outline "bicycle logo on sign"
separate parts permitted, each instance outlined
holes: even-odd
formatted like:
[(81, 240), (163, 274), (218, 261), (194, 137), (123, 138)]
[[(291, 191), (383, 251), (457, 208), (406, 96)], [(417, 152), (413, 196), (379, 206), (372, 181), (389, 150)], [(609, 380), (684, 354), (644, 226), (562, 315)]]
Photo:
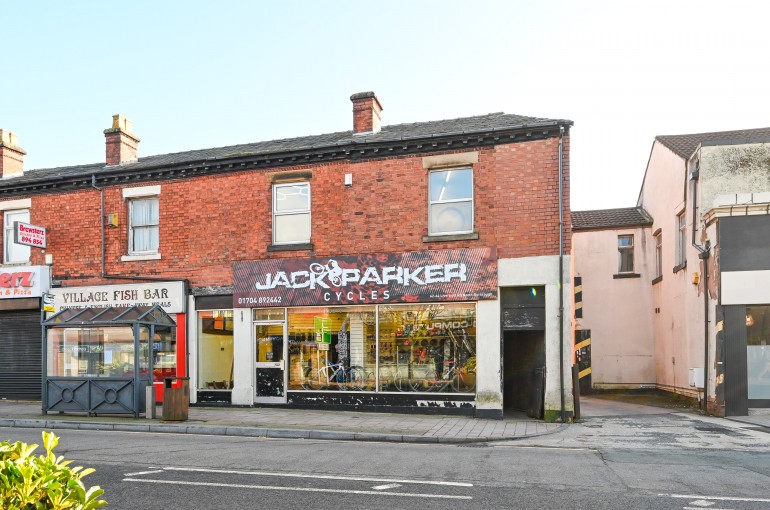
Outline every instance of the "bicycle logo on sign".
[(343, 270), (339, 265), (337, 261), (330, 259), (326, 265), (318, 263), (312, 263), (309, 267), (310, 271), (320, 279), (327, 277), (328, 281), (337, 287), (342, 286), (342, 278)]

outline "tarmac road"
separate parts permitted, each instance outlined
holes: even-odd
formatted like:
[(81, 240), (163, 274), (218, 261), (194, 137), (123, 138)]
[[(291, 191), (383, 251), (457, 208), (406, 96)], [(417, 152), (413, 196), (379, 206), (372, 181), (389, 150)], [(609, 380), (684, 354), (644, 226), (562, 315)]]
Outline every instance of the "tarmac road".
[[(524, 508), (583, 509), (708, 509), (754, 510), (770, 508), (770, 434), (750, 426), (686, 414), (668, 412), (592, 418), (551, 435), (511, 442), (468, 445), (379, 443), (227, 437), (220, 436), (65, 430), (56, 431), (61, 438), (57, 453), (98, 471), (85, 479), (89, 485), (102, 485), (110, 508), (170, 509), (257, 508), (369, 509)], [(40, 430), (0, 428), (0, 437), (40, 443)]]

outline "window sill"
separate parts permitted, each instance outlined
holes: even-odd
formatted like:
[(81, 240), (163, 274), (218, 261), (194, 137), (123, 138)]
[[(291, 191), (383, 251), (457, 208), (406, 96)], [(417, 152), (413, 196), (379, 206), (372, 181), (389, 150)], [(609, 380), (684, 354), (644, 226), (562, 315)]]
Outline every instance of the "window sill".
[(457, 241), (474, 240), (478, 240), (479, 236), (478, 232), (471, 232), (473, 233), (461, 234), (439, 235), (433, 235), (423, 236), (422, 241), (426, 243), (431, 242), (444, 242)]
[(614, 280), (615, 279), (638, 278), (642, 277), (641, 276), (640, 274), (634, 273), (620, 273), (613, 275)]
[(19, 261), (5, 262), (2, 264), (0, 264), (0, 267), (7, 267), (5, 266), (12, 267), (28, 265), (32, 263), (28, 260), (26, 261)]
[(673, 273), (676, 273), (680, 271), (685, 269), (687, 265), (685, 260), (685, 262), (682, 263), (673, 267)]
[(314, 245), (311, 243), (298, 243), (294, 244), (290, 244), (270, 245), (266, 248), (268, 252), (291, 251), (310, 250), (314, 250)]
[(152, 254), (125, 255), (120, 258), (122, 262), (138, 261), (157, 260), (161, 259), (161, 253), (154, 253)]
[(662, 275), (657, 277), (652, 280), (652, 285), (654, 285), (662, 281), (663, 277)]

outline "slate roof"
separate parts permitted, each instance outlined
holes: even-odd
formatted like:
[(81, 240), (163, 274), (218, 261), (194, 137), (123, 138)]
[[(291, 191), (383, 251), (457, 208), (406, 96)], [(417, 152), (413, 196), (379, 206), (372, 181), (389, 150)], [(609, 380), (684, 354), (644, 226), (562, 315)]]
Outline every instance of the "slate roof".
[(695, 151), (699, 144), (708, 145), (729, 145), (762, 142), (766, 142), (770, 141), (770, 128), (753, 129), (678, 135), (661, 135), (656, 137), (656, 140), (684, 159), (689, 159)]
[(572, 121), (561, 119), (550, 119), (500, 113), (493, 113), (485, 115), (454, 119), (383, 126), (380, 132), (367, 135), (355, 135), (350, 131), (250, 143), (245, 144), (142, 157), (137, 162), (116, 166), (110, 166), (100, 163), (64, 167), (27, 170), (23, 175), (0, 182), (0, 189), (7, 185), (19, 186), (44, 181), (96, 175), (116, 170), (140, 172), (147, 169), (205, 162), (214, 162), (235, 158), (246, 158), (250, 156), (279, 155), (287, 153), (294, 154), (328, 148), (359, 147), (366, 145), (396, 143), (400, 141), (426, 139), (476, 133), (491, 133), (495, 131), (573, 125)]
[(652, 225), (653, 221), (650, 215), (641, 207), (580, 211), (571, 211), (572, 230), (604, 229), (626, 227), (647, 226)]

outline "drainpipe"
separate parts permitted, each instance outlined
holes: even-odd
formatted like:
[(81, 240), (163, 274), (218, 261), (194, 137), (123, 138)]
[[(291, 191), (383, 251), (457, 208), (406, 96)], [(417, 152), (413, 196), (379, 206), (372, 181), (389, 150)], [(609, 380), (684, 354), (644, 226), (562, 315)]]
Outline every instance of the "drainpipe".
[(105, 236), (105, 228), (104, 213), (105, 209), (104, 196), (104, 189), (96, 186), (96, 179), (95, 175), (92, 175), (91, 186), (95, 189), (100, 192), (100, 207), (101, 215), (100, 213), (101, 227), (101, 275), (105, 277), (105, 262), (106, 256), (105, 249), (106, 251)]
[(704, 379), (703, 383), (704, 389), (703, 409), (704, 413), (708, 415), (709, 377), (709, 311), (708, 285), (709, 281), (708, 268), (708, 260), (710, 256), (710, 240), (706, 241), (705, 246), (701, 246), (696, 243), (697, 200), (697, 183), (699, 176), (699, 168), (697, 168), (690, 175), (690, 179), (692, 183), (692, 234), (691, 245), (699, 251), (698, 258), (703, 261), (704, 307)]
[(564, 254), (563, 247), (564, 228), (563, 207), (563, 143), (564, 127), (560, 126), (558, 153), (558, 172), (559, 226), (559, 273), (558, 277), (559, 293), (559, 363), (561, 418), (561, 423), (566, 423), (565, 396), (564, 365), (564, 327), (563, 320), (564, 316), (563, 271)]

